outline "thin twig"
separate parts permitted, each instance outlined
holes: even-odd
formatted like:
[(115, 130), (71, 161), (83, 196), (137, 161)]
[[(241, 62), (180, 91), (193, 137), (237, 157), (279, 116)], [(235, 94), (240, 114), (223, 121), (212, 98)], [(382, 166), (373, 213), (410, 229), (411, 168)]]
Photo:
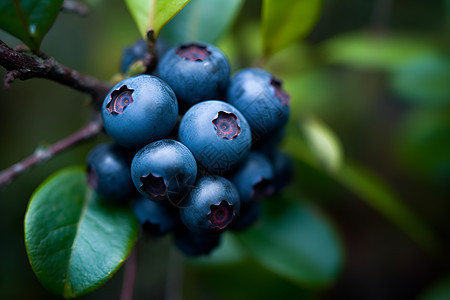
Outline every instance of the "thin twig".
[(9, 183), (19, 175), (37, 165), (48, 160), (63, 151), (69, 149), (78, 144), (99, 134), (102, 130), (102, 124), (100, 119), (96, 119), (83, 128), (50, 146), (36, 151), (30, 156), (19, 162), (0, 172), (0, 188)]
[(88, 6), (80, 2), (76, 1), (64, 0), (61, 9), (61, 11), (65, 12), (69, 12), (74, 13), (82, 17), (85, 17), (89, 15), (89, 10)]
[(137, 268), (138, 260), (137, 245), (136, 245), (125, 263), (124, 275), (123, 280), (121, 293), (120, 298), (120, 300), (132, 300), (135, 282)]
[(52, 80), (61, 84), (69, 86), (80, 91), (91, 95), (97, 104), (101, 102), (112, 86), (111, 84), (103, 82), (95, 78), (83, 74), (59, 63), (51, 57), (45, 56), (33, 56), (20, 51), (16, 51), (0, 40), (0, 65), (4, 67), (8, 72), (4, 82), (7, 88), (12, 81), (17, 78), (23, 80), (37, 77)]

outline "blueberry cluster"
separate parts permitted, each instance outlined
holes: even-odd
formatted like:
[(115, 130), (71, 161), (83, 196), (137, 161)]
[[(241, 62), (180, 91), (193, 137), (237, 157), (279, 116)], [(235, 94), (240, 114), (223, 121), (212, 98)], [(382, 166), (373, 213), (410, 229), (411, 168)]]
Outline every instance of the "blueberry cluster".
[(281, 81), (266, 71), (258, 68), (243, 69), (230, 78), (229, 62), (223, 53), (213, 45), (202, 43), (181, 44), (167, 51), (160, 60), (155, 75), (145, 74), (127, 78), (116, 84), (104, 99), (101, 111), (105, 131), (115, 142), (101, 144), (92, 149), (87, 156), (88, 172), (88, 183), (104, 200), (120, 202), (132, 198), (135, 214), (145, 232), (157, 237), (172, 232), (177, 246), (188, 255), (207, 254), (219, 244), (221, 234), (226, 230), (242, 230), (253, 224), (259, 217), (261, 210), (261, 200), (281, 190), (290, 179), (292, 166), (289, 157), (278, 150), (277, 146), (283, 137), (284, 129), (289, 117), (289, 95), (283, 90)]

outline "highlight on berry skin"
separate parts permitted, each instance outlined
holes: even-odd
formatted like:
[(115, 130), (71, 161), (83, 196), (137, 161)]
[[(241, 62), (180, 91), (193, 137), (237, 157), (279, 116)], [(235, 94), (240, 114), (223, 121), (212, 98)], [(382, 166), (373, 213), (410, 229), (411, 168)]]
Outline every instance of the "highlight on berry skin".
[(282, 89), (282, 81), (279, 79), (273, 76), (271, 78), (270, 85), (274, 88), (275, 96), (275, 97), (279, 99), (282, 105), (282, 106), (286, 106), (290, 104), (290, 95)]
[(131, 89), (130, 89), (125, 85), (124, 85), (120, 87), (120, 88), (113, 91), (110, 96), (110, 101), (107, 103), (106, 108), (109, 112), (111, 114), (119, 114), (123, 112), (126, 107), (130, 104), (134, 102), (134, 101), (131, 95), (135, 91)]
[(234, 208), (234, 206), (229, 204), (227, 201), (224, 200), (223, 199), (219, 205), (211, 205), (210, 208), (210, 212), (207, 216), (207, 219), (211, 222), (210, 227), (212, 228), (216, 228), (222, 230), (226, 228), (233, 220), (235, 215)]
[(159, 197), (166, 196), (167, 194), (167, 190), (168, 188), (164, 181), (163, 177), (156, 176), (151, 173), (147, 174), (147, 175), (140, 177), (141, 184), (140, 189), (148, 194), (153, 197)]
[(216, 132), (218, 136), (226, 139), (231, 140), (236, 137), (241, 133), (241, 129), (237, 122), (237, 117), (235, 114), (223, 111), (219, 111), (216, 117), (211, 121), (214, 125)]
[(179, 57), (184, 58), (191, 61), (204, 61), (207, 57), (211, 55), (211, 53), (207, 48), (206, 46), (199, 44), (195, 43), (192, 43), (188, 44), (184, 44), (178, 47), (175, 51), (175, 52)]

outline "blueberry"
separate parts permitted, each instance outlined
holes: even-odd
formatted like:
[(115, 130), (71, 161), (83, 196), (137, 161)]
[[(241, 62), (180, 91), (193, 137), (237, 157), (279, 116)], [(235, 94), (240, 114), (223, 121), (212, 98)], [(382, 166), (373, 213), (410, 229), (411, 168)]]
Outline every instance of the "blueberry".
[(143, 197), (139, 197), (133, 200), (133, 210), (135, 215), (142, 227), (143, 231), (153, 236), (158, 237), (163, 235), (175, 229), (180, 223), (179, 219), (178, 210), (174, 207), (165, 203), (160, 203), (149, 200)]
[[(132, 45), (123, 49), (122, 57), (121, 62), (121, 69), (120, 67), (122, 73), (127, 73), (130, 66), (139, 60), (145, 60), (147, 56), (148, 52), (148, 43), (144, 39), (140, 38)], [(156, 39), (156, 49), (157, 57), (162, 57), (167, 50), (169, 50), (169, 45), (165, 41), (160, 38)]]
[(134, 185), (143, 196), (149, 199), (159, 202), (166, 202), (166, 200), (174, 204), (178, 203), (190, 190), (195, 182), (197, 174), (197, 165), (194, 157), (187, 147), (181, 143), (177, 141), (169, 139), (164, 139), (150, 143), (139, 150), (135, 155), (132, 161), (131, 168), (131, 174)]
[(262, 206), (261, 202), (252, 202), (245, 205), (241, 205), (239, 216), (231, 225), (231, 230), (235, 231), (239, 231), (244, 230), (248, 228), (257, 222), (260, 218), (262, 214)]
[(169, 84), (173, 89), (181, 105), (188, 107), (203, 100), (220, 99), (224, 96), (229, 82), (230, 72), (229, 62), (223, 53), (217, 48), (212, 45), (204, 43), (192, 43), (180, 45), (169, 50), (161, 59), (158, 65), (157, 72), (158, 76)]
[(179, 208), (181, 220), (189, 230), (199, 234), (205, 234), (220, 233), (227, 229), (232, 222), (239, 215), (240, 205), (240, 201), (238, 192), (232, 183), (223, 177), (215, 175), (205, 175), (199, 177), (194, 187)]
[(213, 250), (218, 247), (221, 238), (221, 234), (213, 235), (200, 235), (193, 232), (189, 230), (183, 226), (180, 226), (175, 232), (174, 237), (176, 246), (184, 253), (191, 256), (196, 256), (209, 254)]
[(289, 155), (281, 151), (277, 151), (272, 159), (272, 163), (274, 170), (275, 179), (274, 182), (275, 192), (279, 192), (289, 184), (293, 180), (294, 174), (293, 161)]
[(174, 127), (177, 121), (178, 113), (178, 105), (176, 97), (173, 91), (167, 84), (157, 77), (150, 75), (140, 75), (128, 78), (116, 84), (111, 90), (105, 98), (102, 107), (102, 115), (104, 127), (108, 135), (119, 144), (127, 148), (138, 148), (143, 146), (150, 142), (166, 137)]
[(103, 199), (110, 201), (119, 201), (126, 198), (132, 194), (135, 190), (132, 182), (130, 173), (131, 157), (127, 151), (115, 143), (102, 143), (90, 150), (87, 156), (87, 179), (88, 185), (94, 189)]
[(231, 79), (227, 94), (227, 101), (241, 111), (246, 118), (254, 134), (254, 139), (260, 139), (265, 137), (280, 129), (287, 123), (290, 112), (290, 97), (282, 88), (282, 82), (267, 71), (257, 68), (248, 68), (237, 72)]
[(214, 173), (221, 174), (230, 170), (236, 166), (243, 159), (244, 159), (250, 150), (251, 144), (251, 133), (249, 125), (241, 113), (235, 108), (229, 104), (221, 101), (213, 100), (198, 103), (190, 108), (185, 114), (181, 120), (179, 127), (179, 140), (187, 146), (192, 152), (200, 164), (207, 170)]
[(251, 151), (247, 158), (235, 173), (230, 177), (230, 181), (234, 184), (238, 191), (241, 201), (241, 207), (242, 207), (252, 202), (256, 202), (274, 193), (273, 178), (274, 180), (274, 171), (271, 163), (267, 157), (260, 153)]

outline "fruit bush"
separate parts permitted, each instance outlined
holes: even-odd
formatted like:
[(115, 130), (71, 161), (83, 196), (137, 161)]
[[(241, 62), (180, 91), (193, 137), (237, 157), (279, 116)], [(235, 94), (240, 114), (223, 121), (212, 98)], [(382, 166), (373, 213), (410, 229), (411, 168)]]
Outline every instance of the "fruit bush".
[(118, 298), (123, 299), (271, 299), (290, 296), (296, 299), (450, 299), (448, 227), (450, 163), (450, 65), (449, 52), (450, 13), (448, 0), (428, 3), (402, 0), (347, 1), (323, 0), (197, 0), (53, 1), (23, 0), (0, 2), (0, 62), (4, 88), (0, 90), (2, 105), (2, 141), (0, 167), (0, 211), (2, 247), (0, 299)]

